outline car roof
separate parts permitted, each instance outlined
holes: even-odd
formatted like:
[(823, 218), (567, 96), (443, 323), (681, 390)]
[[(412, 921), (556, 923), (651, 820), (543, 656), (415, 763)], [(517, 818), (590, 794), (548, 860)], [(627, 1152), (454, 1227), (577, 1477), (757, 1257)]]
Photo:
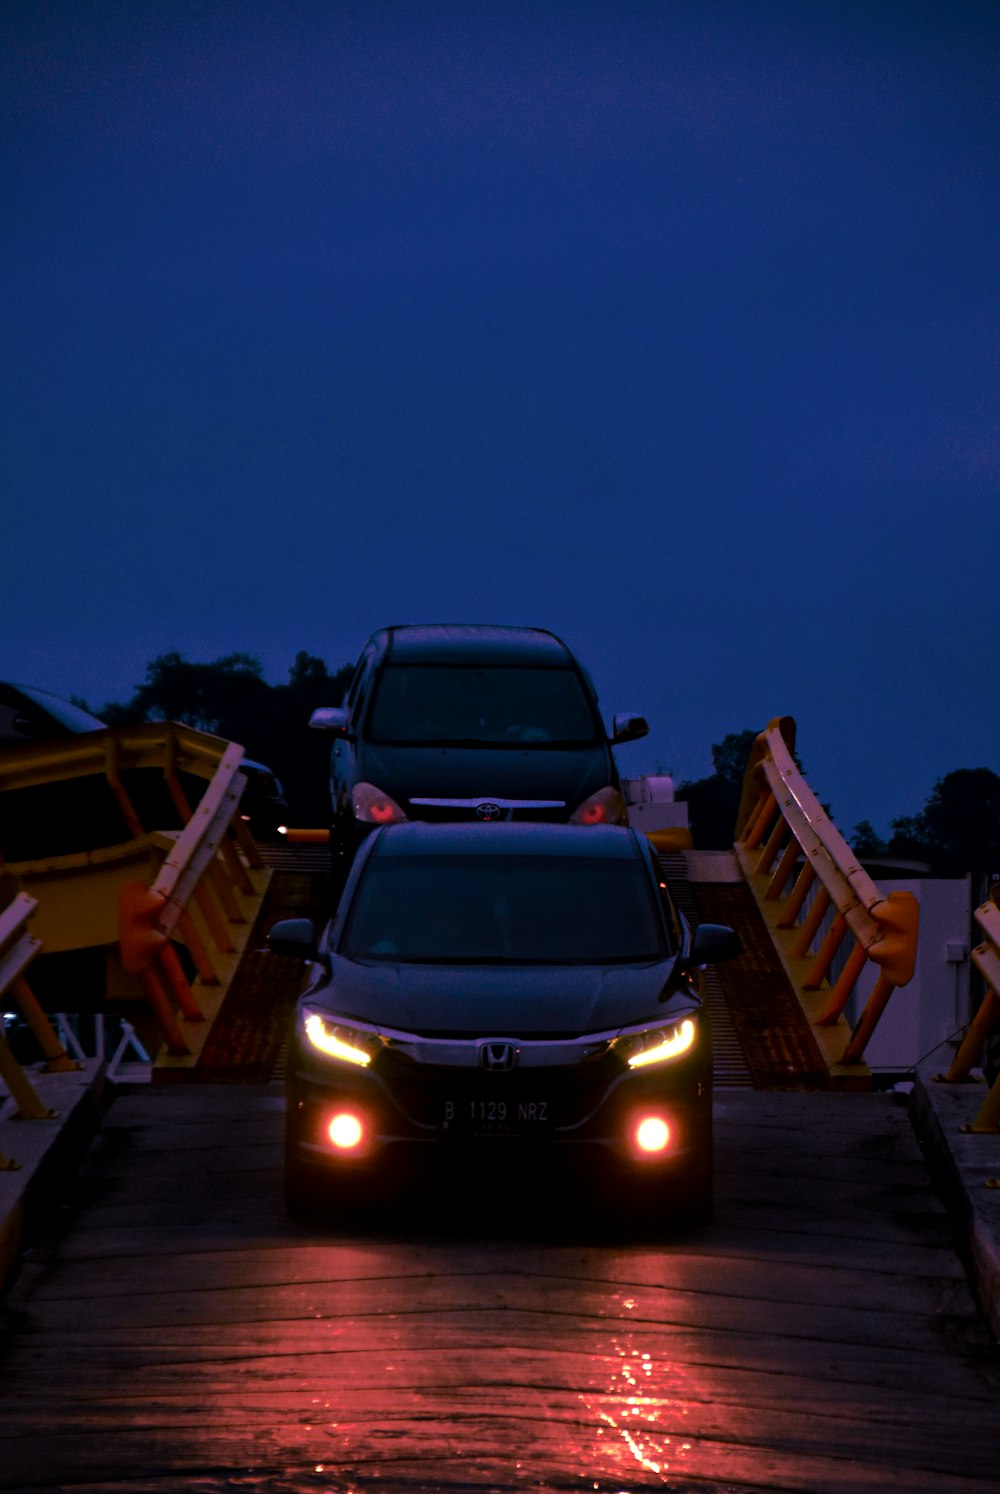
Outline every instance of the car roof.
[(594, 826), (526, 821), (512, 823), (448, 822), (431, 823), (412, 821), (383, 827), (373, 835), (372, 855), (393, 857), (442, 855), (455, 857), (521, 855), (618, 860), (630, 860), (641, 854), (639, 835), (630, 826)]
[(374, 638), (396, 663), (514, 665), (570, 667), (573, 661), (569, 649), (556, 635), (544, 629), (492, 625), (430, 624), (392, 626), (377, 633)]

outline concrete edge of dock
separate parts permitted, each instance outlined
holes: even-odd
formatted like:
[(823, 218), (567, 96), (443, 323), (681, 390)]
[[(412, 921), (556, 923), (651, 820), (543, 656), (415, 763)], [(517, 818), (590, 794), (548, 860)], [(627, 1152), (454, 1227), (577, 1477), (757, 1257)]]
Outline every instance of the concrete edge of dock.
[(58, 1208), (68, 1195), (67, 1178), (71, 1176), (98, 1127), (110, 1100), (104, 1060), (85, 1059), (77, 1069), (49, 1074), (38, 1068), (29, 1070), (32, 1087), (51, 1114), (38, 1118), (21, 1118), (12, 1099), (0, 1095), (0, 1292), (16, 1271), (22, 1249), (47, 1211)]
[(911, 1102), (911, 1119), (938, 1185), (944, 1195), (955, 1230), (956, 1246), (963, 1258), (982, 1311), (1000, 1340), (1000, 1131), (974, 1133), (971, 1128), (988, 1092), (981, 1077), (963, 1083), (945, 1084), (940, 1077), (940, 1066), (925, 1065), (917, 1070)]

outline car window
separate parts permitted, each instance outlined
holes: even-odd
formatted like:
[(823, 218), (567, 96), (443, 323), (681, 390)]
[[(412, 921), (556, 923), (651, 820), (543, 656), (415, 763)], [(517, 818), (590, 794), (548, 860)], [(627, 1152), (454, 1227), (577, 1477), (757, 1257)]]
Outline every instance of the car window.
[(372, 856), (365, 868), (348, 914), (339, 952), (353, 959), (413, 963), (605, 964), (659, 960), (671, 953), (667, 931), (646, 870), (637, 860), (603, 860), (595, 857), (469, 856), (427, 856)]
[(365, 733), (373, 741), (386, 744), (459, 743), (494, 747), (555, 746), (594, 744), (600, 727), (579, 677), (572, 669), (515, 667), (418, 665), (390, 665), (381, 673)]
[(345, 698), (345, 705), (349, 712), (353, 710), (363, 673), (363, 664), (359, 663), (356, 669)]
[(375, 651), (370, 647), (365, 649), (360, 658), (346, 696), (345, 705), (350, 715), (354, 716), (356, 707), (364, 685), (370, 674)]

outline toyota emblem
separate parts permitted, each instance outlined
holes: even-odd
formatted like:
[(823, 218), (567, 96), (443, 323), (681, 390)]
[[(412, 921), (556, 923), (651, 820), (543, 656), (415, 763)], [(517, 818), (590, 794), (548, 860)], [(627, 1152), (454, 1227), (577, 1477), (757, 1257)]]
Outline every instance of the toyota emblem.
[(476, 809), (476, 813), (478, 818), (483, 821), (495, 821), (500, 820), (503, 816), (503, 811), (499, 805), (494, 802), (488, 801), (479, 804)]

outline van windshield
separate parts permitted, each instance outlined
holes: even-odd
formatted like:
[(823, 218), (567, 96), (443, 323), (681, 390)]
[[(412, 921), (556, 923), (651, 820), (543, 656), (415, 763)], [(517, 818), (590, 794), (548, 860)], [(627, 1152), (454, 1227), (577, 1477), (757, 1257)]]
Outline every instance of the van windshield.
[(513, 748), (593, 745), (599, 738), (600, 722), (580, 678), (573, 669), (510, 666), (390, 665), (382, 673), (371, 708), (366, 736), (381, 744), (448, 744)]

